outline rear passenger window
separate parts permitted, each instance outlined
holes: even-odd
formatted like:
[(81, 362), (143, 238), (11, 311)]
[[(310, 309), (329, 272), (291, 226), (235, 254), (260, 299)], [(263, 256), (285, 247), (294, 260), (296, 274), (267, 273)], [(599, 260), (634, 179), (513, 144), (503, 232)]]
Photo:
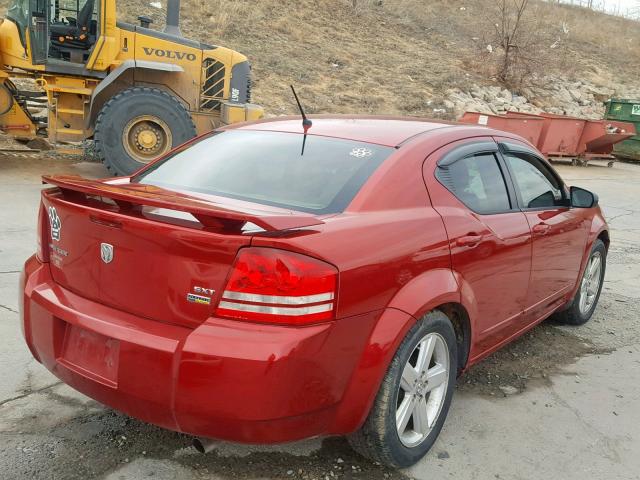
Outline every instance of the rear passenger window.
[(562, 188), (558, 181), (542, 163), (540, 160), (532, 156), (524, 154), (506, 154), (505, 158), (513, 174), (514, 178), (522, 204), (524, 208), (552, 208), (560, 206), (566, 206), (566, 202), (563, 194)]
[(463, 203), (476, 213), (485, 214), (497, 213), (510, 210), (511, 206), (505, 182), (496, 158), (494, 154), (488, 153), (468, 156), (446, 166), (438, 166), (436, 173), (437, 179)]

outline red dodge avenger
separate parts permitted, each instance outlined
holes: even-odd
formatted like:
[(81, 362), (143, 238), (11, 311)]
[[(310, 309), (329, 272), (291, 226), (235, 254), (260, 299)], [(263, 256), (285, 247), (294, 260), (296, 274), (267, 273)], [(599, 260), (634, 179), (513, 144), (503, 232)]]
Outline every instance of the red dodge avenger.
[(347, 435), (355, 449), (373, 460), (394, 466), (410, 466), (426, 454), (443, 428), (458, 374), (552, 315), (573, 326), (587, 322), (594, 312), (602, 286), (609, 243), (608, 228), (593, 193), (566, 184), (536, 149), (518, 136), (488, 128), (400, 118), (315, 117), (310, 125), (294, 117), (227, 127), (187, 143), (129, 177), (94, 181), (75, 176), (45, 176), (40, 209), (37, 254), (27, 260), (21, 280), (24, 336), (33, 356), (65, 383), (104, 404), (152, 424), (201, 437), (251, 443), (285, 442), (320, 435)]

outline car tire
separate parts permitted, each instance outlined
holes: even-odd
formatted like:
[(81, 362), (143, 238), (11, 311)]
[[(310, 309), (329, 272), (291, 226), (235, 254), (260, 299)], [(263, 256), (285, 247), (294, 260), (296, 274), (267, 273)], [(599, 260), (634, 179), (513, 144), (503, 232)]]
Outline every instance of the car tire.
[[(400, 345), (385, 375), (371, 410), (362, 427), (347, 438), (354, 450), (372, 460), (391, 467), (400, 468), (411, 466), (421, 459), (430, 449), (439, 435), (447, 415), (455, 386), (457, 367), (457, 343), (454, 329), (448, 317), (440, 311), (434, 311), (427, 314), (412, 327)], [(421, 351), (428, 352), (430, 347), (432, 354), (427, 363), (422, 360)], [(427, 375), (415, 371), (419, 362), (427, 367)], [(427, 408), (414, 409), (409, 419), (403, 414), (411, 409), (411, 404)], [(409, 367), (413, 369), (411, 375), (402, 373)], [(398, 425), (397, 417), (405, 426)], [(410, 382), (415, 377), (416, 381)]]
[[(572, 325), (582, 325), (589, 321), (593, 314), (597, 305), (603, 284), (606, 266), (606, 260), (607, 250), (605, 245), (601, 240), (597, 239), (593, 245), (577, 290), (576, 294), (567, 308), (555, 314), (552, 318), (561, 323)], [(597, 271), (592, 271), (597, 263)]]
[(188, 111), (174, 96), (158, 88), (144, 87), (132, 87), (118, 93), (101, 108), (96, 120), (94, 136), (96, 152), (109, 171), (115, 175), (129, 175), (151, 161), (190, 139), (196, 135), (196, 128)]

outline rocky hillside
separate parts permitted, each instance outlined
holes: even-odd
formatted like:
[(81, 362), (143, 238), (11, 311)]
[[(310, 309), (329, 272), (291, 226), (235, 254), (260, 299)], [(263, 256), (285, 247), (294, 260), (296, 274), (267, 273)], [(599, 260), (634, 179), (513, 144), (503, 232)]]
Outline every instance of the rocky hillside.
[(518, 93), (497, 85), (482, 86), (475, 84), (468, 88), (452, 88), (445, 91), (444, 107), (447, 114), (452, 114), (456, 119), (465, 111), (472, 111), (484, 113), (503, 113), (507, 111), (515, 111), (529, 113), (537, 113), (544, 112), (588, 118), (601, 118), (604, 110), (602, 103), (613, 96), (640, 98), (640, 88), (628, 88), (616, 84), (610, 85), (598, 85), (589, 81), (558, 77), (549, 77), (548, 84), (543, 86), (522, 87)]
[[(264, 105), (270, 115), (290, 113), (295, 110), (287, 85), (295, 83), (309, 110), (314, 112), (377, 113), (456, 118), (465, 110), (492, 112), (515, 110), (529, 112), (545, 111), (598, 118), (603, 112), (602, 102), (611, 96), (640, 97), (640, 23), (572, 7), (532, 0), (524, 17), (519, 42), (530, 49), (519, 54), (530, 57), (528, 66), (531, 70), (527, 81), (516, 84), (500, 81), (491, 66), (501, 61), (495, 33), (497, 22), (502, 21), (499, 0), (287, 0), (183, 0), (182, 14), (184, 35), (236, 49), (246, 54), (254, 64), (255, 100)], [(149, 3), (139, 0), (119, 0), (123, 17), (133, 22), (142, 10), (154, 16), (156, 28), (162, 28), (166, 0)]]
[[(496, 112), (514, 110), (535, 112), (539, 110), (598, 118), (603, 112), (602, 101), (611, 96), (640, 97), (640, 23), (555, 3), (530, 0), (518, 33), (516, 55), (519, 65), (508, 80), (501, 77), (502, 55), (498, 26), (504, 24), (498, 0), (262, 0), (182, 0), (182, 32), (188, 37), (236, 49), (248, 55), (254, 67), (254, 100), (264, 105), (270, 116), (295, 112), (288, 84), (295, 84), (309, 112), (377, 113), (456, 118), (465, 110)], [(153, 28), (163, 29), (166, 0), (117, 0), (120, 19), (135, 23), (138, 15), (145, 14), (154, 18)]]

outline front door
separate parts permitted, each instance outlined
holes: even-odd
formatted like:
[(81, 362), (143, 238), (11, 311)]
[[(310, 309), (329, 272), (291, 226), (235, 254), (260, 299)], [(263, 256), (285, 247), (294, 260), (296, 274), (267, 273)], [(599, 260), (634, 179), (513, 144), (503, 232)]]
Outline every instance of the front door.
[(48, 53), (49, 39), (48, 24), (49, 0), (30, 0), (30, 16), (29, 37), (31, 49), (32, 64), (43, 64), (47, 61)]
[(582, 215), (569, 207), (568, 191), (559, 177), (547, 163), (531, 150), (513, 145), (503, 148), (503, 155), (516, 187), (518, 201), (531, 229), (533, 242), (531, 279), (527, 300), (527, 313), (531, 321), (537, 321), (566, 300), (567, 294), (573, 291), (578, 277), (587, 239), (587, 226)]
[(482, 141), (462, 142), (443, 148), (436, 163), (429, 158), (425, 164), (425, 178), (433, 205), (442, 217), (449, 238), (453, 271), (459, 276), (462, 293), (469, 308), (476, 310), (469, 312), (475, 328), (471, 359), (496, 346), (524, 328), (523, 313), (526, 302), (529, 283), (531, 255), (531, 237), (529, 225), (525, 216), (518, 208), (512, 186), (507, 182), (504, 167), (499, 161), (498, 146), (490, 137)]

